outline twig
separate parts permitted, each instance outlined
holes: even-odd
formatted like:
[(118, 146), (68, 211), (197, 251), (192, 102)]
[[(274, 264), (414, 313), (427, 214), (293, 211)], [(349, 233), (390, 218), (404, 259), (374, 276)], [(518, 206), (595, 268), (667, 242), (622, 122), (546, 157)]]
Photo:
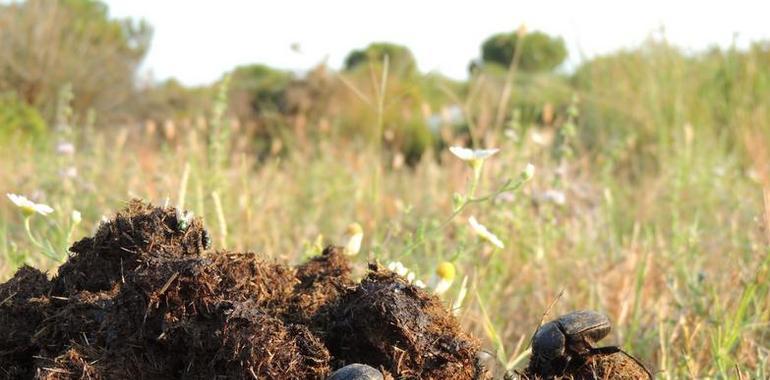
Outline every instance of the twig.
[(178, 277), (179, 273), (180, 272), (175, 272), (166, 282), (160, 290), (158, 294), (161, 295), (168, 289), (173, 281)]
[(2, 306), (4, 304), (16, 295), (19, 292), (14, 292), (7, 297), (1, 302), (0, 301), (0, 306)]
[(538, 327), (538, 328), (542, 326), (543, 322), (546, 318), (547, 316), (550, 312), (553, 307), (557, 302), (563, 295), (565, 291), (563, 288), (559, 293), (554, 299), (544, 312), (539, 322)]

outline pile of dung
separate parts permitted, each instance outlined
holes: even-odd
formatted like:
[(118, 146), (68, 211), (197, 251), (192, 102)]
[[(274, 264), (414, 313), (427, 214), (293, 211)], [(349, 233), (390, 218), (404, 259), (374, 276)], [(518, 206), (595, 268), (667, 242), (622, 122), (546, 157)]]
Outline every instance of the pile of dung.
[(589, 356), (586, 361), (585, 365), (575, 371), (574, 379), (607, 379), (622, 380), (647, 379), (652, 380), (652, 376), (642, 364), (628, 354), (622, 351), (610, 353), (601, 353)]
[(159, 208), (134, 200), (110, 220), (101, 224), (93, 237), (84, 238), (71, 247), (72, 255), (51, 280), (37, 269), (22, 267), (0, 290), (0, 379), (325, 379), (333, 370), (351, 363), (365, 363), (380, 369), (386, 378), (423, 379), (479, 379), (473, 360), (480, 347), (477, 340), (463, 332), (440, 300), (376, 265), (359, 284), (350, 279), (350, 265), (341, 251), (330, 246), (321, 255), (295, 267), (273, 262), (255, 253), (207, 252), (210, 239), (200, 219), (189, 220), (173, 208)]
[[(557, 379), (584, 380), (610, 379), (615, 380), (652, 380), (653, 377), (646, 367), (636, 359), (627, 353), (621, 350), (616, 348), (609, 350), (606, 348), (600, 348), (594, 353), (587, 354), (585, 357), (572, 359), (576, 361), (568, 367), (562, 376), (556, 377)], [(553, 377), (542, 377), (536, 371), (532, 370), (533, 366), (531, 364), (520, 377), (524, 380), (549, 380)]]
[(385, 271), (373, 264), (370, 274), (353, 290), (344, 295), (334, 309), (327, 339), (334, 356), (348, 358), (352, 361), (385, 368), (401, 377), (419, 379), (476, 379), (475, 360), (479, 348), (474, 339), (463, 333), (455, 319), (445, 311), (444, 307), (437, 298), (428, 296), (420, 289), (394, 273)]

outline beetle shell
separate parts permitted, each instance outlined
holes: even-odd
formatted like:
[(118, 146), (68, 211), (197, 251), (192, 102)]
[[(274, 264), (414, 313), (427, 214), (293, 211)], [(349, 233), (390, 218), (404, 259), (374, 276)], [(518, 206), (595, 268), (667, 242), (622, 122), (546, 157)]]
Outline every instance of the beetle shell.
[(566, 338), (567, 349), (577, 353), (583, 353), (593, 348), (594, 344), (608, 335), (611, 329), (611, 324), (607, 316), (597, 312), (585, 310), (586, 311), (575, 311), (559, 317), (556, 321)]
[(609, 332), (611, 328), (610, 322), (607, 316), (603, 314), (593, 311), (586, 310), (582, 311), (577, 311), (569, 313), (558, 318), (558, 322), (566, 336), (573, 336), (586, 333), (590, 333), (591, 337), (598, 341), (605, 337)]
[(556, 321), (551, 321), (540, 326), (535, 333), (532, 344), (532, 350), (538, 357), (544, 360), (548, 360), (560, 357), (564, 355), (566, 339), (561, 329)]
[(383, 376), (381, 372), (370, 366), (363, 364), (356, 364), (358, 363), (348, 365), (339, 369), (333, 373), (331, 375), (327, 380), (383, 380)]
[(609, 332), (611, 327), (609, 319), (603, 314), (591, 311), (577, 311), (566, 314), (539, 327), (533, 336), (532, 345), (533, 361), (531, 362), (535, 371), (546, 378), (562, 375), (567, 368), (574, 363), (580, 363), (573, 360), (582, 358), (594, 348), (594, 344), (606, 336)]

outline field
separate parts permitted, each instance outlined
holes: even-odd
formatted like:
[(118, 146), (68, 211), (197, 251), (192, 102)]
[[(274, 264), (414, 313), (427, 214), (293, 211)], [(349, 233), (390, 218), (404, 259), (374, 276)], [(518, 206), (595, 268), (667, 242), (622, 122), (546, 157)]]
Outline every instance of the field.
[[(510, 367), (525, 366), (531, 336), (541, 321), (579, 308), (606, 312), (614, 326), (605, 343), (618, 344), (654, 369), (659, 378), (767, 378), (770, 374), (770, 102), (769, 50), (763, 46), (688, 57), (664, 43), (651, 43), (634, 50), (599, 59), (578, 78), (521, 73), (513, 66), (501, 75), (478, 75), (457, 93), (443, 87), (442, 99), (455, 99), (464, 112), (463, 129), (450, 129), (413, 160), (387, 134), (397, 122), (409, 81), (388, 75), (388, 65), (371, 65), (373, 75), (333, 74), (336, 107), (279, 119), (271, 114), (269, 130), (284, 129), (261, 140), (228, 114), (225, 95), (212, 102), (199, 119), (184, 117), (163, 125), (135, 122), (101, 126), (70, 115), (66, 106), (59, 112), (64, 122), (38, 138), (7, 137), (0, 148), (0, 191), (25, 195), (56, 210), (51, 215), (25, 217), (7, 198), (0, 202), (0, 281), (8, 280), (19, 266), (27, 264), (54, 272), (72, 243), (93, 233), (101, 222), (135, 198), (186, 209), (203, 218), (216, 249), (260, 252), (280, 262), (296, 264), (318, 255), (326, 244), (346, 244), (346, 227), (357, 222), (364, 232), (362, 251), (354, 258), (354, 276), (363, 277), (367, 263), (399, 261), (425, 283), (434, 283), (439, 264), (452, 261), (458, 275), (442, 299), (455, 310), (461, 324)], [(449, 150), (450, 146), (500, 149), (485, 161), (476, 182), (473, 169)], [(467, 220), (472, 216), (503, 241), (502, 249), (479, 237)], [(495, 112), (505, 91), (511, 91), (512, 105), (497, 124)], [(362, 125), (360, 134), (349, 133), (356, 122)], [(518, 104), (524, 104), (521, 119), (516, 119)], [(73, 221), (74, 210), (80, 211), (81, 222)]]

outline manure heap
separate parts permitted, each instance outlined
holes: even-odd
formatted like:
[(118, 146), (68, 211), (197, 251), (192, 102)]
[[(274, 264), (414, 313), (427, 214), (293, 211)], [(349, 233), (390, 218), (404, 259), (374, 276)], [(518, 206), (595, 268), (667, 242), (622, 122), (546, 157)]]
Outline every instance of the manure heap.
[(320, 255), (295, 267), (271, 261), (257, 254), (207, 250), (210, 239), (200, 219), (184, 220), (174, 208), (159, 208), (140, 201), (131, 201), (124, 210), (100, 225), (95, 235), (76, 242), (70, 249), (71, 255), (52, 278), (28, 265), (19, 269), (13, 278), (0, 286), (0, 379), (325, 379), (335, 370), (351, 363), (363, 363), (378, 369), (386, 379), (490, 379), (493, 375), (476, 360), (480, 350), (479, 341), (464, 331), (438, 298), (374, 263), (360, 283), (352, 281), (350, 264), (339, 248), (329, 247)]

